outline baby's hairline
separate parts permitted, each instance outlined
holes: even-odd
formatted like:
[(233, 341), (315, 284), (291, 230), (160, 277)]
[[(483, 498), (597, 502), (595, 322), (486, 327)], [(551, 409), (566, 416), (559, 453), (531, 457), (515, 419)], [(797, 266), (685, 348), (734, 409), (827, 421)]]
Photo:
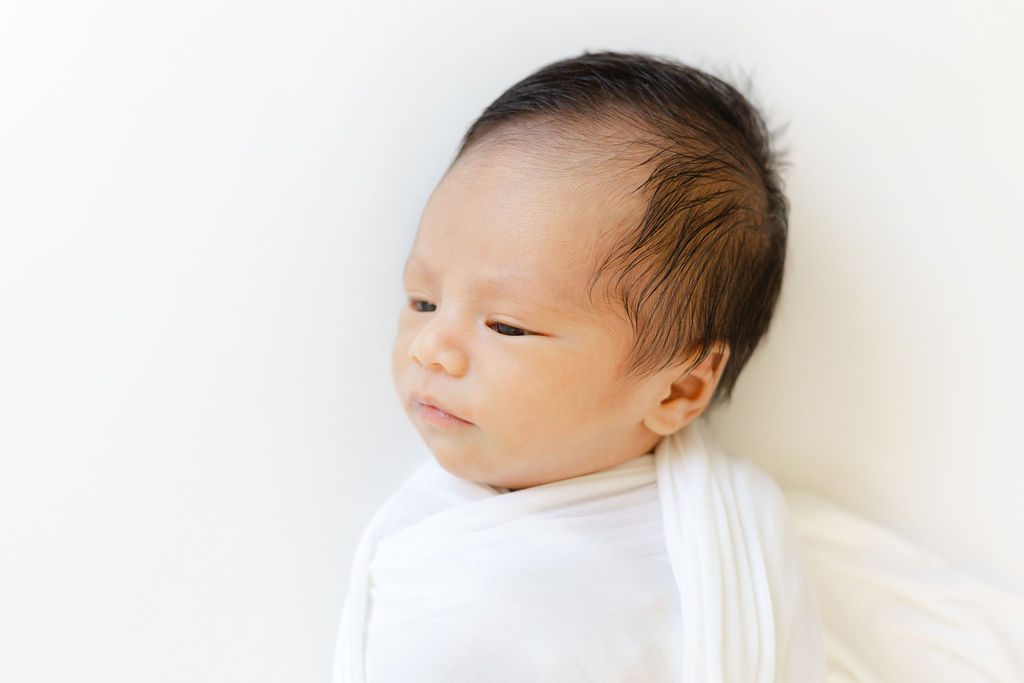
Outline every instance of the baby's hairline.
[(478, 149), (506, 145), (533, 156), (544, 170), (554, 172), (601, 172), (603, 167), (634, 168), (650, 160), (643, 150), (654, 144), (655, 135), (649, 127), (621, 107), (610, 105), (584, 116), (571, 112), (531, 114), (494, 125), (478, 136), (465, 141), (450, 164), (449, 169), (465, 156)]

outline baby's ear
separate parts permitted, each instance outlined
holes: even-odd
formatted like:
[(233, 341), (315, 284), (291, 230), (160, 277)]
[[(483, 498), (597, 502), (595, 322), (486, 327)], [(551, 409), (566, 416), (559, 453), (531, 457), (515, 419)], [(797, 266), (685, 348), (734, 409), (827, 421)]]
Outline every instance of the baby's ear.
[[(685, 373), (675, 375), (669, 372), (663, 384), (660, 402), (651, 409), (643, 420), (643, 424), (654, 433), (665, 436), (681, 429), (698, 417), (706, 408), (715, 392), (729, 356), (729, 347), (723, 343), (715, 346), (703, 360)], [(689, 362), (682, 364), (684, 369)]]

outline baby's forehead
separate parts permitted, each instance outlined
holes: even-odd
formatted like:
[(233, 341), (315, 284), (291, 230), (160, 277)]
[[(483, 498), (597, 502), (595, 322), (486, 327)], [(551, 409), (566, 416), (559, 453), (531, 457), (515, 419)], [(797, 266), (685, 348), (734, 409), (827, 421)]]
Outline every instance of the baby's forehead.
[(473, 272), (509, 273), (510, 280), (537, 272), (536, 285), (556, 278), (564, 295), (581, 304), (594, 304), (597, 269), (603, 254), (642, 218), (643, 199), (637, 191), (646, 176), (617, 156), (622, 146), (591, 144), (586, 148), (553, 139), (547, 131), (519, 131), (519, 135), (488, 139), (467, 151), (452, 167), (429, 201), (411, 261), (451, 261), (444, 255), (455, 247), (474, 263)]
[[(623, 230), (635, 227), (641, 220), (647, 201), (641, 190), (649, 175), (649, 169), (640, 167), (635, 147), (628, 149), (617, 140), (590, 140), (585, 147), (560, 137), (539, 135), (486, 141), (471, 150), (458, 162), (465, 176), (486, 176), (498, 182), (507, 182), (502, 192), (493, 197), (495, 204), (502, 204), (506, 193), (535, 198), (536, 218), (581, 217), (581, 222), (573, 222), (574, 230), (563, 233), (555, 230), (540, 244), (547, 248), (560, 249), (591, 242), (603, 236), (620, 235)], [(507, 170), (507, 174), (493, 173), (496, 167)]]
[(473, 174), (483, 166), (499, 164), (519, 172), (541, 184), (557, 183), (561, 193), (555, 197), (556, 204), (568, 208), (584, 206), (599, 211), (599, 216), (594, 216), (590, 227), (599, 234), (617, 232), (638, 224), (646, 207), (646, 199), (642, 191), (650, 175), (651, 168), (645, 163), (650, 159), (650, 147), (642, 142), (636, 132), (621, 125), (591, 125), (583, 130), (545, 122), (541, 123), (520, 123), (502, 128), (479, 141), (461, 155), (454, 166), (463, 165)]

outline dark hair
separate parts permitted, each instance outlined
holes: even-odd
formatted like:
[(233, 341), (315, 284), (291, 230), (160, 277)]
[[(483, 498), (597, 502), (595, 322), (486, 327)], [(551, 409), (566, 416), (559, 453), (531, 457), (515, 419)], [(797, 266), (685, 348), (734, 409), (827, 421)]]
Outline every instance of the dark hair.
[(514, 85), (494, 101), (469, 128), (454, 160), (490, 136), (528, 122), (548, 123), (576, 133), (581, 141), (600, 123), (618, 122), (640, 136), (629, 141), (644, 150), (645, 159), (639, 165), (654, 164), (646, 181), (639, 188), (646, 206), (642, 220), (628, 231), (599, 261), (591, 291), (606, 273), (613, 276), (607, 293), (620, 302), (636, 334), (628, 371), (641, 374), (660, 370), (695, 354), (693, 366), (707, 357), (717, 343), (727, 343), (731, 353), (713, 402), (729, 398), (740, 371), (767, 330), (781, 286), (785, 254), (788, 206), (777, 171), (779, 163), (761, 114), (740, 92), (720, 79), (672, 60), (633, 53), (599, 52), (552, 63)]

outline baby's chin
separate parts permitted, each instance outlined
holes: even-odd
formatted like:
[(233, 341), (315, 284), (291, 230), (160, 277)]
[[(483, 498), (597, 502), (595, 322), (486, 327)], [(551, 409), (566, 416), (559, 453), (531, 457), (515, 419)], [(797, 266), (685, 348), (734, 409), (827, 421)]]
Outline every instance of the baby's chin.
[(435, 459), (441, 467), (451, 474), (465, 480), (499, 489), (505, 489), (512, 491), (531, 488), (569, 478), (577, 475), (542, 477), (525, 475), (521, 473), (507, 471), (508, 468), (492, 467), (476, 459), (468, 459), (447, 453), (440, 453), (434, 452)]
[(526, 488), (537, 484), (530, 482), (521, 475), (510, 471), (515, 469), (514, 463), (495, 462), (493, 458), (487, 456), (481, 447), (467, 444), (438, 443), (439, 439), (428, 439), (425, 435), (424, 439), (436, 462), (449, 473), (462, 479), (480, 484), (497, 488), (512, 489)]
[(481, 463), (479, 459), (447, 448), (430, 448), (436, 462), (449, 473), (462, 479), (484, 485), (496, 487), (504, 487), (500, 482), (501, 477), (497, 476)]

